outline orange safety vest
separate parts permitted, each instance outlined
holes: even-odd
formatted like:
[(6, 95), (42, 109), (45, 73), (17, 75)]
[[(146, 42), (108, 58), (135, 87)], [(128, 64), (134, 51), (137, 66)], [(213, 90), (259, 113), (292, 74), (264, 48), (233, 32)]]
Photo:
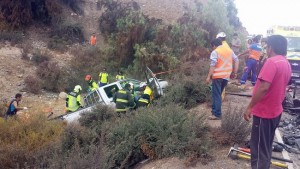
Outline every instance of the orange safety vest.
[(254, 59), (258, 61), (260, 58), (262, 54), (262, 52), (261, 51), (251, 50), (250, 48), (249, 54), (249, 58), (250, 58)]
[(222, 45), (227, 48), (227, 49), (232, 50), (226, 41), (222, 41)]
[(233, 54), (232, 50), (225, 45), (222, 45), (215, 49), (215, 50), (217, 53), (218, 54), (217, 63), (215, 67), (215, 69), (212, 76), (212, 79), (223, 78), (229, 78), (232, 72), (232, 64), (233, 60), (232, 55)]
[(96, 36), (94, 37), (95, 36), (91, 36), (90, 41), (91, 46), (92, 45), (96, 45)]

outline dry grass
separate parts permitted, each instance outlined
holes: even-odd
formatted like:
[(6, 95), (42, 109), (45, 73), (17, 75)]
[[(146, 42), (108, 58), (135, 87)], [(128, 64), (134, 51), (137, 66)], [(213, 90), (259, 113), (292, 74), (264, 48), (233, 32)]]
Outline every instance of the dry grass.
[(1, 131), (0, 140), (0, 168), (23, 168), (28, 161), (33, 160), (34, 152), (58, 140), (60, 137), (63, 130), (63, 125), (61, 122), (53, 121), (48, 121), (44, 115), (39, 114), (35, 114), (31, 116), (23, 114), (16, 118), (9, 118), (8, 120), (0, 119), (0, 133)]
[(223, 145), (233, 145), (233, 143), (241, 143), (245, 141), (250, 134), (251, 128), (251, 127), (250, 123), (245, 121), (243, 118), (242, 114), (244, 109), (246, 108), (242, 107), (233, 107), (229, 104), (227, 112), (226, 111), (222, 117), (221, 126), (222, 127), (213, 130), (212, 133), (212, 139), (216, 141), (218, 144)]

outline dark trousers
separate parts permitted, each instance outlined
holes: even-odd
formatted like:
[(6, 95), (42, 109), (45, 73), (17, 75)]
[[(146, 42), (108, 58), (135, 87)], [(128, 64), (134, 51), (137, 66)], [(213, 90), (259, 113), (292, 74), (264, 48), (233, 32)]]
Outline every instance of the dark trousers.
[(107, 85), (107, 83), (101, 83), (100, 81), (99, 86), (100, 87)]
[(212, 114), (215, 116), (220, 118), (222, 114), (221, 112), (222, 98), (221, 96), (223, 91), (226, 86), (228, 82), (227, 80), (223, 79), (213, 79), (212, 82)]
[(251, 136), (250, 142), (251, 154), (251, 165), (252, 169), (270, 169), (272, 150), (272, 145), (275, 133), (275, 131), (278, 126), (280, 121), (281, 115), (277, 117), (272, 119), (266, 119), (255, 116), (253, 116), (253, 120)]
[(246, 63), (247, 69), (245, 69), (242, 77), (240, 81), (241, 84), (245, 84), (247, 80), (249, 72), (251, 72), (252, 75), (251, 80), (253, 86), (255, 85), (257, 77), (256, 73), (257, 69), (257, 61), (255, 59), (249, 58), (251, 59), (248, 59)]

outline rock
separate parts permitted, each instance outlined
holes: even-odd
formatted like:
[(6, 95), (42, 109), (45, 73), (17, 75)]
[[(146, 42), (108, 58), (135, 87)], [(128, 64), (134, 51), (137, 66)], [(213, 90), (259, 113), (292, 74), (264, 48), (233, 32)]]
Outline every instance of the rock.
[(61, 99), (66, 99), (67, 97), (67, 93), (63, 92), (60, 92), (59, 97)]
[(23, 76), (24, 75), (20, 74), (16, 76), (19, 78), (23, 78)]

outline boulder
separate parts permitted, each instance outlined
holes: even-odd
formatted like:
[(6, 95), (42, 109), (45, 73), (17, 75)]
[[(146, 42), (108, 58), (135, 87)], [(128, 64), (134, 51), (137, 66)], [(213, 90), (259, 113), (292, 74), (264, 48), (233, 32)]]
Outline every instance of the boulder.
[(61, 99), (66, 99), (68, 94), (64, 92), (60, 92), (59, 97)]

